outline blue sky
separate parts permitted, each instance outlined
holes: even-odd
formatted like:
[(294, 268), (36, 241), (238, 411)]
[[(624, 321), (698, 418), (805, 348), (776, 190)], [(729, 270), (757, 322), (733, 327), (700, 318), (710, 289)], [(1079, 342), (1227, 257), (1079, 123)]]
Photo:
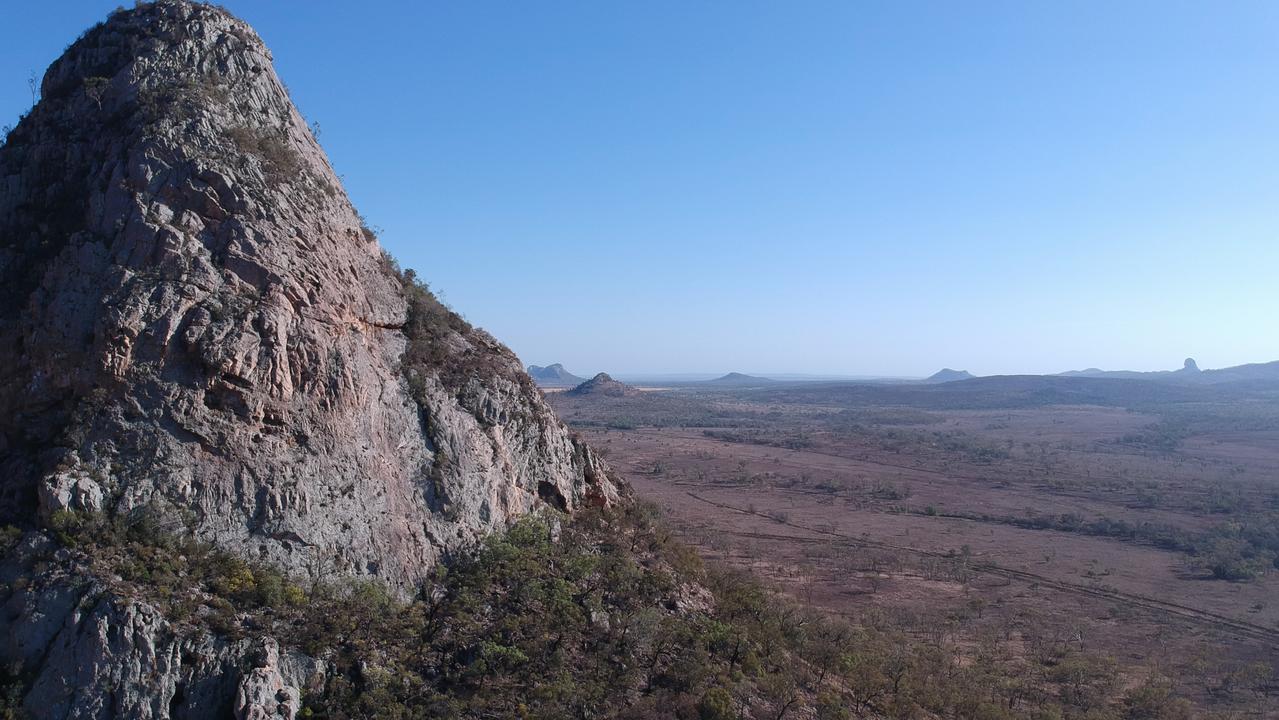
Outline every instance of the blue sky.
[[(1205, 368), (1279, 359), (1279, 4), (1272, 2), (705, 2), (363, 2), (229, 0), (225, 6), (256, 25), (303, 114), (322, 125), (321, 139), (353, 199), (403, 265), (415, 267), (450, 304), (535, 364), (562, 362), (577, 373), (778, 372), (912, 375), (951, 365), (981, 374), (1055, 371), (1085, 367), (1164, 369), (1192, 354)], [(0, 124), (11, 123), (31, 104), (25, 78), (42, 71), (81, 30), (106, 15), (117, 2), (26, 3), (0, 30)]]

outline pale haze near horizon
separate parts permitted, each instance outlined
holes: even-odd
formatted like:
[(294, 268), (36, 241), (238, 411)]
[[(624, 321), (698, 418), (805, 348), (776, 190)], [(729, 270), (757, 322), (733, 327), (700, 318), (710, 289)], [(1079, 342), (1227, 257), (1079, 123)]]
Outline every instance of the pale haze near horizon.
[[(321, 126), (321, 138), (356, 205), (382, 232), (383, 244), (465, 316), (511, 346), (526, 363), (624, 375), (695, 372), (927, 375), (944, 366), (985, 374), (1102, 369), (1176, 369), (1188, 355), (1207, 368), (1279, 359), (1279, 97), (1279, 6), (1272, 3), (845, 3), (653, 3), (608, 6), (582, 3), (272, 3), (224, 2), (263, 34), (301, 112)], [(0, 124), (12, 124), (31, 104), (25, 78), (43, 70), (79, 32), (106, 15), (117, 2), (77, 1), (25, 8), (0, 30)]]

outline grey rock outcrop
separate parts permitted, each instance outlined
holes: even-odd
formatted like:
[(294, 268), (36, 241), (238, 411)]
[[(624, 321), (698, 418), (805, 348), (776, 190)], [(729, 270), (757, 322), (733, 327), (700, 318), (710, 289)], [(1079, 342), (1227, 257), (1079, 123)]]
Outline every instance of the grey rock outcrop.
[(469, 361), (478, 371), (444, 367), (425, 373), (416, 403), (400, 370), (407, 307), (402, 284), (346, 197), (329, 163), (273, 71), (271, 56), (252, 29), (218, 8), (182, 2), (163, 2), (117, 13), (74, 43), (44, 76), (43, 98), (0, 148), (0, 290), (0, 428), (6, 511), (22, 518), (37, 501), (45, 515), (64, 509), (98, 509), (121, 514), (147, 506), (186, 520), (197, 536), (298, 573), (376, 576), (407, 590), (448, 548), (466, 543), (546, 501), (564, 509), (615, 499), (617, 492), (603, 464), (554, 417), (510, 351), (480, 331), (451, 332), (435, 340), (447, 346), (442, 363)]
[[(566, 510), (615, 502), (624, 491), (605, 464), (561, 424), (508, 348), (446, 312), (446, 324), (426, 338), (407, 332), (412, 292), (352, 207), (326, 158), (273, 70), (271, 55), (251, 28), (215, 6), (164, 0), (117, 12), (74, 42), (43, 78), (41, 102), (12, 131), (0, 151), (0, 519), (30, 527), (69, 510), (130, 517), (144, 511), (219, 548), (307, 579), (369, 576), (404, 594), (412, 591), (442, 556), (542, 505)], [(44, 718), (293, 717), (303, 684), (322, 668), (264, 638), (233, 642), (176, 625), (142, 598), (123, 596), (64, 558), (34, 566), (6, 558), (0, 660), (32, 679), (24, 705)], [(403, 366), (410, 349), (434, 363)]]
[(301, 693), (285, 674), (278, 645), (274, 639), (268, 638), (263, 640), (256, 666), (242, 675), (236, 694), (233, 709), (236, 720), (270, 720), (274, 718), (285, 718), (292, 720), (301, 706)]
[(293, 718), (301, 706), (301, 691), (323, 683), (324, 664), (294, 651), (282, 651), (272, 637), (226, 641), (205, 631), (176, 625), (156, 606), (111, 592), (106, 584), (78, 573), (63, 550), (52, 560), (33, 532), (23, 547), (0, 568), (0, 582), (13, 588), (3, 605), (0, 625), (6, 643), (0, 649), (8, 664), (24, 668), (33, 678), (23, 704), (31, 717), (79, 719), (116, 718), (208, 718), (232, 716), (238, 719)]

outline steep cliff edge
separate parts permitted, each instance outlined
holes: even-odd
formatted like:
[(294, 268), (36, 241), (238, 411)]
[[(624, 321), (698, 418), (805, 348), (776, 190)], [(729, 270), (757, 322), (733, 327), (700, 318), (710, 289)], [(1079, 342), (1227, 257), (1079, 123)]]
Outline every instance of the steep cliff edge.
[(69, 509), (127, 513), (146, 506), (183, 519), (197, 536), (298, 573), (376, 576), (408, 589), (447, 549), (472, 540), (543, 502), (564, 509), (617, 497), (607, 469), (556, 420), (511, 353), (485, 333), (472, 329), (394, 271), (350, 204), (326, 159), (273, 71), (271, 56), (251, 28), (213, 6), (164, 2), (118, 13), (77, 40), (45, 74), (42, 99), (0, 148), (0, 424), (5, 512), (12, 520)]

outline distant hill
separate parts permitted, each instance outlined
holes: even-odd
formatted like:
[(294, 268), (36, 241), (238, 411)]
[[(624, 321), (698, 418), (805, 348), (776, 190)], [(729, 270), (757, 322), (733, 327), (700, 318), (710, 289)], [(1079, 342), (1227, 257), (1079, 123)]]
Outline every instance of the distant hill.
[(1219, 369), (1202, 371), (1201, 377), (1203, 381), (1211, 383), (1246, 381), (1279, 381), (1279, 361), (1265, 363), (1254, 363)]
[(600, 373), (591, 379), (583, 382), (570, 390), (566, 391), (567, 395), (576, 397), (593, 396), (618, 397), (630, 397), (642, 394), (640, 390), (632, 386), (625, 384), (614, 379), (606, 373)]
[(728, 414), (715, 408), (704, 400), (685, 395), (674, 395), (668, 392), (642, 390), (618, 381), (606, 374), (602, 373), (573, 389), (562, 392), (547, 393), (546, 398), (561, 419), (577, 427), (588, 426), (620, 428), (653, 427), (718, 427), (723, 425)]
[(556, 363), (545, 367), (530, 365), (527, 369), (529, 375), (539, 385), (556, 387), (575, 386), (585, 382), (585, 378), (577, 376), (567, 371), (562, 364)]
[(927, 378), (925, 382), (934, 383), (942, 383), (972, 379), (977, 377), (965, 370), (954, 370), (950, 368), (944, 368)]
[(1128, 379), (1166, 380), (1172, 379), (1184, 380), (1196, 375), (1201, 372), (1194, 358), (1187, 358), (1180, 370), (1172, 371), (1108, 371), (1097, 368), (1089, 368), (1084, 370), (1063, 372), (1058, 375), (1065, 377), (1074, 377)]
[(771, 384), (773, 380), (767, 378), (752, 376), (736, 372), (731, 372), (723, 376), (709, 381), (705, 384), (729, 387), (752, 387)]
[(1187, 358), (1180, 370), (1147, 372), (1135, 371), (1108, 371), (1095, 368), (1059, 373), (1063, 377), (1149, 380), (1193, 384), (1214, 384), (1251, 381), (1279, 381), (1279, 361), (1264, 363), (1248, 364), (1219, 369), (1201, 370), (1194, 358)]

